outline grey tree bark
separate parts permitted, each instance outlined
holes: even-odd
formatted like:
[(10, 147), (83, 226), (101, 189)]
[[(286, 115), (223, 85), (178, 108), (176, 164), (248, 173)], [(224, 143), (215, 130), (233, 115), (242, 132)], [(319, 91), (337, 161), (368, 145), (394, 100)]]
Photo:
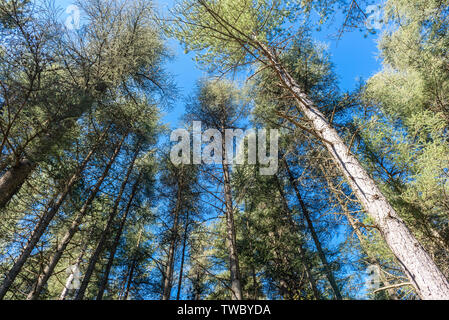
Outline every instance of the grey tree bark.
[(35, 166), (35, 164), (25, 158), (20, 160), (1, 176), (0, 181), (0, 208), (5, 207), (8, 202), (20, 189), (25, 181), (29, 176), (33, 170)]

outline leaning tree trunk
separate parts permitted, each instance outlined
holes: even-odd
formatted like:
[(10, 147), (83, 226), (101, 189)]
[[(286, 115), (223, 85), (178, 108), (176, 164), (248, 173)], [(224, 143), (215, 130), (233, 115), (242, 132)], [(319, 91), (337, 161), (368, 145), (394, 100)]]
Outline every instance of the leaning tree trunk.
[[(414, 236), (387, 200), (371, 177), (352, 153), (338, 133), (329, 123), (324, 116), (280, 63), (272, 51), (262, 43), (254, 40), (271, 67), (276, 73), (283, 86), (292, 93), (299, 109), (304, 115), (312, 127), (314, 132), (323, 142), (336, 165), (341, 171), (358, 199), (377, 226), (387, 244), (401, 265), (410, 280), (423, 299), (449, 299), (449, 282), (428, 254)], [(289, 121), (293, 120), (286, 116)]]
[[(315, 279), (313, 275), (312, 270), (307, 261), (305, 251), (300, 242), (298, 245), (298, 252), (300, 255), (301, 260), (302, 258), (303, 263), (310, 286), (314, 295), (317, 300), (321, 300), (321, 295), (317, 287)], [(290, 229), (295, 233), (299, 233), (299, 229), (297, 224), (293, 219), (283, 188), (281, 185), (277, 176), (275, 176), (275, 182), (282, 200), (286, 216), (285, 217), (289, 224)]]
[(78, 229), (84, 217), (87, 213), (92, 202), (96, 196), (102, 184), (119, 153), (122, 145), (127, 135), (125, 133), (116, 147), (101, 176), (90, 193), (89, 196), (72, 222), (69, 228), (58, 244), (55, 252), (48, 263), (43, 270), (43, 274), (39, 276), (35, 285), (29, 293), (27, 297), (28, 300), (37, 300), (42, 289), (49, 279), (67, 246)]
[(93, 273), (98, 260), (100, 256), (103, 251), (105, 244), (110, 233), (111, 228), (116, 217), (119, 205), (130, 176), (134, 167), (135, 162), (140, 151), (138, 145), (137, 148), (129, 166), (124, 179), (122, 183), (118, 194), (111, 211), (105, 228), (102, 232), (96, 248), (94, 252), (91, 257), (82, 282), (78, 290), (74, 300), (82, 300)]
[(81, 100), (80, 104), (68, 106), (68, 112), (51, 120), (50, 126), (49, 130), (45, 132), (39, 137), (37, 142), (31, 149), (27, 151), (27, 157), (19, 160), (8, 170), (0, 177), (0, 209), (6, 206), (10, 199), (17, 193), (36, 167), (40, 161), (44, 159), (49, 151), (63, 136), (67, 132), (75, 125), (76, 121), (87, 109), (91, 105), (92, 101), (89, 97), (85, 96)]
[(186, 214), (186, 218), (184, 230), (183, 241), (182, 252), (180, 269), (179, 273), (178, 284), (176, 300), (179, 300), (181, 291), (182, 281), (184, 269), (185, 255), (186, 248), (188, 235), (189, 217), (189, 211), (187, 210)]
[(132, 204), (134, 199), (137, 192), (137, 189), (140, 183), (140, 179), (142, 173), (140, 172), (132, 188), (131, 194), (130, 196), (122, 217), (110, 251), (108, 261), (106, 265), (104, 274), (102, 278), (99, 286), (99, 290), (97, 295), (96, 300), (102, 300), (103, 298), (104, 292), (106, 289), (109, 276), (114, 260), (117, 248), (118, 248), (121, 236)]
[(109, 130), (109, 125), (99, 138), (96, 144), (88, 153), (64, 187), (62, 193), (58, 196), (57, 200), (49, 204), (48, 208), (39, 221), (32, 232), (28, 242), (15, 262), (7, 274), (0, 288), (0, 299), (3, 299), (6, 293), (7, 292), (29, 257), (33, 249), (35, 248), (41, 237), (65, 200), (67, 196), (71, 191), (73, 186), (78, 180), (81, 174), (90, 160), (90, 159), (95, 151), (101, 143)]
[[(70, 289), (70, 284), (71, 286), (73, 279), (74, 281), (74, 274), (73, 269), (71, 273), (69, 276), (66, 281), (65, 285), (60, 295), (59, 300), (65, 300)], [(86, 252), (89, 242), (87, 238), (84, 242), (84, 244), (80, 254), (79, 255), (74, 265), (75, 265), (78, 269)], [(93, 229), (94, 228), (90, 229), (93, 230)]]
[(6, 172), (3, 175), (0, 179), (0, 208), (5, 207), (9, 200), (16, 194), (33, 170), (35, 166), (32, 162), (24, 158), (17, 163), (13, 166)]
[(306, 220), (308, 228), (318, 252), (318, 254), (323, 265), (325, 270), (326, 276), (331, 286), (337, 300), (341, 300), (342, 298), (339, 288), (325, 254), (322, 248), (321, 243), (315, 230), (309, 211), (304, 202), (299, 191), (296, 179), (295, 179), (285, 158), (283, 158), (286, 170), (288, 174), (289, 180), (293, 187), (298, 201), (300, 205), (302, 213)]

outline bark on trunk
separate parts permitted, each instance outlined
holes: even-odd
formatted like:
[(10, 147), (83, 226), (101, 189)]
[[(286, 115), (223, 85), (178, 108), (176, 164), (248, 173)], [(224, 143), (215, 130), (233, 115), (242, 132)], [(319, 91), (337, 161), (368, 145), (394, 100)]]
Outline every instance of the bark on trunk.
[(275, 55), (263, 44), (256, 41), (257, 44), (282, 83), (293, 95), (299, 109), (310, 123), (315, 133), (319, 136), (331, 155), (334, 162), (341, 171), (358, 199), (366, 211), (375, 222), (387, 244), (401, 265), (410, 280), (423, 299), (449, 299), (449, 283), (432, 259), (416, 239), (399, 216), (391, 206), (374, 181), (351, 152), (337, 132), (329, 123), (323, 115), (279, 62)]
[[(69, 105), (66, 113), (51, 120), (49, 129), (44, 131), (39, 138), (35, 146), (26, 152), (27, 157), (21, 159), (0, 177), (0, 209), (6, 206), (9, 201), (20, 189), (39, 162), (43, 160), (54, 145), (63, 137), (65, 133), (73, 127), (79, 117), (81, 117), (85, 110), (91, 105), (92, 101), (90, 97), (84, 96), (79, 104), (70, 106)], [(26, 146), (22, 146), (24, 149)]]
[(132, 204), (137, 191), (138, 185), (139, 187), (141, 174), (140, 172), (132, 188), (131, 194), (120, 222), (120, 224), (114, 239), (109, 256), (108, 260), (103, 277), (101, 281), (99, 286), (99, 290), (97, 295), (96, 300), (102, 300), (104, 293), (106, 289), (109, 276), (114, 260), (116, 251), (118, 247), (123, 230)]
[(307, 223), (308, 228), (310, 232), (319, 256), (325, 270), (326, 276), (331, 286), (337, 300), (341, 300), (342, 298), (339, 288), (329, 264), (322, 248), (320, 241), (316, 232), (308, 210), (303, 200), (299, 191), (296, 179), (295, 179), (285, 158), (282, 159), (284, 163), (289, 177), (290, 182), (294, 189), (297, 199), (299, 203), (304, 217)]
[[(257, 286), (258, 288), (257, 281), (256, 272), (254, 264), (254, 262), (252, 262), (250, 266), (252, 279), (253, 283), (253, 287), (252, 298), (253, 300), (257, 300)], [(246, 226), (247, 240), (248, 238), (250, 252), (254, 252), (254, 250), (252, 238), (252, 233), (249, 222), (249, 218), (246, 221)], [(245, 212), (248, 212), (246, 200), (244, 201), (245, 207)]]
[(91, 157), (95, 151), (104, 139), (110, 127), (107, 127), (98, 140), (95, 147), (90, 150), (77, 169), (65, 185), (63, 190), (56, 200), (50, 204), (40, 220), (33, 230), (27, 244), (6, 276), (0, 288), (0, 299), (3, 299), (6, 293), (7, 292), (29, 257), (32, 251), (36, 246), (42, 236), (53, 218), (65, 200), (67, 196), (71, 191), (73, 186), (78, 180), (81, 174), (90, 160)]
[(201, 275), (199, 271), (196, 272), (196, 277), (193, 286), (193, 292), (194, 290), (193, 300), (197, 301), (200, 300), (201, 300), (201, 293), (202, 293), (200, 281), (201, 281)]
[(27, 159), (22, 159), (15, 165), (5, 173), (3, 175), (0, 179), (0, 208), (4, 208), (11, 198), (16, 194), (33, 170), (35, 166), (32, 162)]
[(37, 299), (42, 289), (52, 274), (64, 251), (74, 235), (77, 231), (92, 202), (96, 196), (113, 163), (114, 163), (119, 153), (124, 140), (126, 138), (126, 134), (124, 134), (121, 140), (116, 147), (109, 161), (106, 166), (102, 175), (98, 180), (81, 209), (76, 216), (65, 234), (58, 245), (55, 252), (43, 270), (43, 274), (39, 276), (35, 286), (33, 288), (29, 293), (27, 297), (28, 300), (33, 300)]
[(81, 284), (79, 288), (75, 297), (75, 300), (82, 300), (83, 298), (89, 282), (93, 273), (98, 260), (100, 256), (103, 251), (104, 247), (110, 233), (111, 228), (116, 217), (119, 205), (130, 176), (133, 170), (135, 162), (140, 150), (138, 146), (129, 166), (124, 179), (122, 183), (118, 194), (111, 211), (105, 228), (102, 232), (96, 248), (92, 255), (87, 268)]

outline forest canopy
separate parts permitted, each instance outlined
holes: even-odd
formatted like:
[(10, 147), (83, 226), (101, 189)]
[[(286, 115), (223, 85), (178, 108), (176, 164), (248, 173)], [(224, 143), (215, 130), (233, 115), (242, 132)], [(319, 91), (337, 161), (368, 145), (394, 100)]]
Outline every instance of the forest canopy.
[[(15, 300), (372, 300), (449, 300), (449, 0), (357, 0), (176, 0), (172, 1), (106, 0), (45, 1), (41, 0), (0, 0), (0, 299)], [(352, 34), (376, 43), (379, 66), (368, 79), (355, 79), (349, 88), (341, 84), (342, 60), (336, 60), (322, 34), (331, 44), (344, 44), (354, 51), (358, 44), (341, 41)], [(195, 61), (178, 72), (202, 74), (187, 86), (170, 67), (181, 55)]]

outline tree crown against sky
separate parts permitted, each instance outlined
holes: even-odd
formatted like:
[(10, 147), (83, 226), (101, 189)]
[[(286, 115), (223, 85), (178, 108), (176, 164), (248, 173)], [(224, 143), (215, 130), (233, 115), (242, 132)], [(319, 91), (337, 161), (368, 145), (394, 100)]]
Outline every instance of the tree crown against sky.
[[(361, 43), (375, 38), (367, 23), (370, 1), (182, 0), (169, 4), (170, 10), (162, 10), (160, 4), (143, 1), (88, 0), (75, 3), (83, 18), (78, 30), (69, 29), (57, 10), (41, 1), (5, 0), (0, 2), (0, 124), (2, 144), (0, 162), (0, 298), (5, 299), (309, 299), (447, 299), (449, 267), (447, 263), (449, 248), (447, 127), (448, 121), (447, 1), (414, 1), (390, 0), (378, 4), (384, 13), (378, 44), (381, 65), (367, 65), (368, 81), (348, 80), (351, 67), (364, 60), (371, 47)], [(236, 165), (221, 158), (217, 165), (171, 163), (167, 113), (183, 128), (191, 128), (193, 121), (202, 121), (202, 130), (252, 128), (279, 129), (278, 170), (272, 175), (260, 175), (261, 163)], [(194, 60), (176, 71), (172, 56)], [(333, 54), (337, 44), (346, 50), (346, 60)], [(170, 51), (170, 45), (177, 40), (181, 49)], [(358, 33), (358, 43), (345, 42)]]

